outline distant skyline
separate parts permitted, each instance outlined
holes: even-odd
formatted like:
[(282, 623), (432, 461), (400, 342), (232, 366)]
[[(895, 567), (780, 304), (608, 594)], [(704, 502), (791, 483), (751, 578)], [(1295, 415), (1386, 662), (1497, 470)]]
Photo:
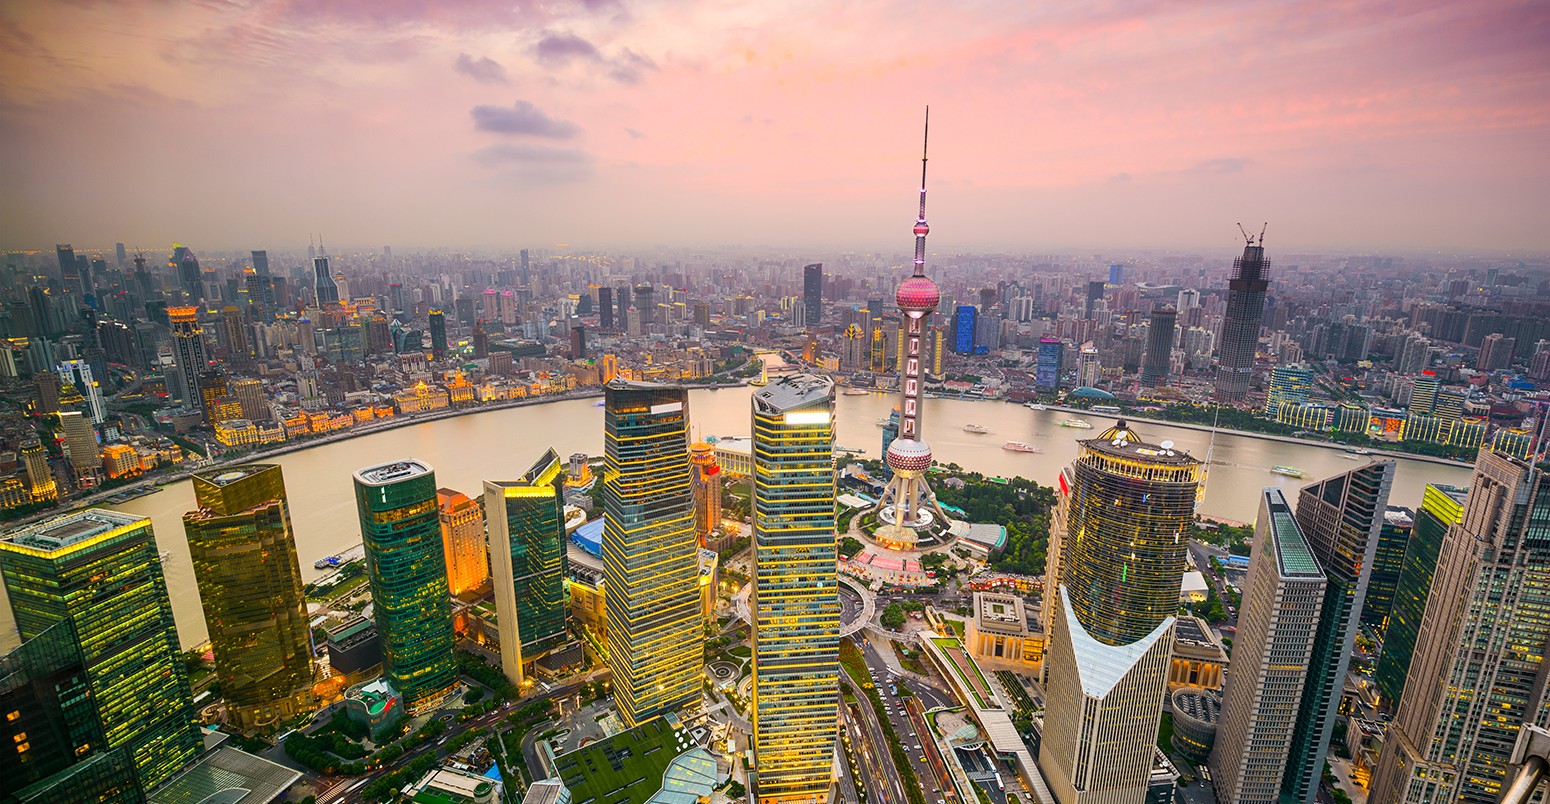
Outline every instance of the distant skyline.
[(1234, 224), (1269, 225), (1268, 252), (1338, 250), (1550, 253), (1550, 157), (1550, 6), (1526, 2), (1335, 4), (1304, 2), (1051, 4), (781, 3), (729, 8), (717, 3), (364, 0), (201, 3), (7, 3), (0, 20), (0, 250), (50, 247), (51, 243), (181, 242), (201, 250), (295, 249), (319, 231), (329, 244), (500, 250), (522, 246), (630, 250), (727, 245), (898, 252), (909, 250), (923, 105), (933, 106), (931, 184), (933, 252), (1189, 249), (1231, 254), (1242, 245)]

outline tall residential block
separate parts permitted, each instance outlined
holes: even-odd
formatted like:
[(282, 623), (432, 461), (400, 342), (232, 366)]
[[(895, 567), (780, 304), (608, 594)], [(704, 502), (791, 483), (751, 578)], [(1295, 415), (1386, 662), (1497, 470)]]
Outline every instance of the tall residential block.
[(1428, 484), (1423, 491), (1422, 506), (1416, 511), (1412, 533), (1408, 541), (1393, 596), (1394, 600), (1383, 637), (1383, 649), (1373, 676), (1373, 682), (1378, 691), (1381, 705), (1391, 711), (1398, 704), (1415, 650), (1443, 540), (1449, 528), (1461, 520), (1467, 493), (1463, 488), (1442, 484)]
[(1062, 474), (1052, 528), (1048, 574), (1053, 592), (1047, 598), (1043, 615), (1049, 640), (1043, 672), (1048, 705), (1039, 765), (1060, 804), (1143, 801), (1147, 794), (1167, 682), (1175, 617), (1202, 464), (1170, 443), (1147, 444), (1121, 421), (1098, 437), (1080, 442), (1078, 457)]
[(1315, 629), (1323, 603), (1327, 582), (1297, 524), (1291, 508), (1279, 489), (1268, 488), (1262, 493), (1252, 555), (1244, 587), (1232, 665), (1224, 690), (1221, 720), (1209, 762), (1218, 800), (1246, 804), (1278, 804), (1291, 733), (1306, 677)]
[(753, 465), (754, 573), (751, 607), (753, 622), (753, 747), (757, 774), (753, 792), (759, 804), (826, 801), (833, 777), (838, 699), (838, 656), (840, 617), (836, 568), (833, 381), (816, 375), (798, 374), (782, 378), (757, 391), (752, 398)]
[(1234, 261), (1230, 276), (1226, 310), (1218, 352), (1218, 366), (1215, 381), (1215, 391), (1219, 399), (1226, 401), (1241, 401), (1247, 394), (1252, 378), (1266, 293), (1269, 286), (1268, 272), (1270, 261), (1265, 258), (1262, 236), (1246, 244), (1243, 255)]
[(364, 468), (354, 473), (354, 485), (374, 614), (381, 646), (384, 674), (412, 714), (439, 706), (452, 692), (458, 676), (453, 652), (454, 638), (433, 468), (417, 460), (403, 460)]
[(1509, 759), (1522, 723), (1544, 726), (1550, 718), (1544, 646), (1550, 630), (1550, 536), (1544, 524), (1550, 517), (1550, 475), (1502, 452), (1483, 451), (1478, 458), (1460, 520), (1445, 535), (1403, 691), (1374, 773), (1371, 802), (1496, 802), (1510, 774)]
[(307, 710), (312, 704), (313, 671), (310, 626), (281, 466), (272, 464), (255, 464), (192, 474), (197, 509), (184, 514), (183, 523), (214, 654), (217, 672), (232, 723), (245, 730), (274, 726)]
[(485, 532), (484, 513), (478, 502), (453, 489), (444, 488), (436, 490), (444, 558), (446, 564), (449, 592), (454, 597), (477, 590), (489, 580), (489, 555)]
[(1312, 804), (1317, 793), (1342, 693), (1396, 467), (1394, 461), (1375, 461), (1367, 465), (1302, 488), (1294, 516), (1328, 583), (1313, 639), (1313, 647), (1293, 729), (1281, 792), (1290, 800)]
[(692, 489), (690, 477), (687, 391), (681, 387), (617, 380), (605, 387), (604, 531), (602, 549), (605, 568), (607, 639), (615, 702), (626, 724), (633, 726), (696, 701), (701, 693), (702, 631)]
[(173, 356), (178, 381), (174, 390), (184, 407), (204, 410), (201, 377), (209, 371), (211, 360), (209, 349), (204, 337), (204, 331), (198, 320), (198, 307), (193, 305), (167, 307), (167, 313), (172, 336)]
[(565, 642), (569, 624), (564, 582), (567, 568), (563, 492), (565, 466), (551, 448), (518, 481), (484, 481), (484, 496), (503, 673), (515, 684), (522, 685), (528, 665)]
[(78, 478), (91, 474), (101, 468), (100, 450), (95, 431), (89, 418), (80, 411), (62, 411), (58, 415), (64, 439), (64, 452), (73, 471)]
[(102, 744), (73, 746), (81, 756), (94, 749), (120, 749), (132, 760), (140, 789), (149, 791), (193, 759), (201, 747), (190, 690), (150, 520), (101, 509), (81, 510), (8, 532), (0, 543), (0, 569), (20, 638), (25, 642), (39, 637), (61, 622), (68, 623), (81, 656), (84, 687), (76, 692), (91, 696)]

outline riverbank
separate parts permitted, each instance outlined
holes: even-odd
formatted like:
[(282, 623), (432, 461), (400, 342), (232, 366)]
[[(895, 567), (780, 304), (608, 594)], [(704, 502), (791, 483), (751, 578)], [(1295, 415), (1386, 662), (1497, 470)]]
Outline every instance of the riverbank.
[[(1129, 422), (1142, 422), (1198, 431), (1225, 433), (1240, 437), (1279, 442), (1343, 452), (1348, 452), (1351, 448), (1343, 445), (1264, 433), (1190, 423), (1186, 423), (1134, 415), (1129, 413), (1113, 414), (1096, 414), (1092, 410), (1047, 403), (1044, 409), (1085, 415), (1122, 418)], [(1371, 456), (1400, 458), (1468, 469), (1472, 469), (1475, 464), (1450, 459), (1377, 448), (1368, 450)]]

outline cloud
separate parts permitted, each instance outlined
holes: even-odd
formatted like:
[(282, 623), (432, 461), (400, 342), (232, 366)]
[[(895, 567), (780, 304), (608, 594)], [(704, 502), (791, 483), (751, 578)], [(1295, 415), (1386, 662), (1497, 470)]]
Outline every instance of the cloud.
[(527, 100), (518, 100), (511, 108), (487, 105), (476, 106), (471, 111), (476, 129), (495, 133), (517, 135), (529, 135), (554, 139), (569, 139), (582, 130), (575, 122), (550, 117)]
[(486, 147), (473, 153), (473, 159), (485, 167), (503, 169), (522, 179), (544, 183), (556, 183), (580, 181), (590, 177), (593, 158), (590, 154), (579, 149), (527, 144), (501, 143)]
[(642, 132), (634, 128), (626, 127), (625, 132), (629, 135), (631, 139), (635, 139), (637, 140), (645, 138), (646, 135)]
[(482, 83), (508, 84), (509, 80), (504, 67), (499, 63), (487, 57), (475, 59), (466, 53), (460, 52), (454, 64), (455, 71)]
[(642, 72), (656, 70), (656, 64), (648, 57), (630, 50), (626, 49), (610, 62), (609, 75), (619, 82), (632, 85), (639, 83)]
[(634, 85), (640, 83), (643, 73), (657, 69), (656, 63), (648, 57), (627, 48), (620, 51), (617, 56), (609, 57), (589, 41), (574, 34), (562, 32), (545, 34), (534, 47), (534, 58), (544, 66), (554, 68), (562, 67), (577, 59), (602, 67), (609, 77), (623, 84)]
[(1205, 175), (1238, 173), (1250, 166), (1256, 164), (1255, 160), (1247, 158), (1217, 158), (1201, 162), (1194, 166), (1183, 171), (1186, 174)]

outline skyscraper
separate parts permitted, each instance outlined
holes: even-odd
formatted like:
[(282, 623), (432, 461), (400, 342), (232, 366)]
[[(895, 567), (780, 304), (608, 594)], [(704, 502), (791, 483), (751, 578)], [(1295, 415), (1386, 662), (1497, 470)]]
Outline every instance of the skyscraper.
[(564, 585), (566, 574), (566, 544), (563, 508), (564, 465), (551, 448), (517, 481), (485, 481), (484, 488), (502, 663), (507, 678), (520, 686), (524, 677), (524, 667), (560, 645), (567, 639), (568, 615)]
[(1278, 804), (1296, 708), (1306, 680), (1314, 633), (1326, 589), (1326, 578), (1312, 554), (1280, 489), (1266, 488), (1262, 494), (1251, 561), (1244, 587), (1232, 666), (1223, 692), (1222, 718), (1209, 762), (1218, 800), (1242, 804)]
[(1080, 442), (1078, 458), (1062, 474), (1052, 526), (1048, 576), (1053, 592), (1046, 599), (1043, 615), (1049, 640), (1044, 668), (1047, 708), (1039, 765), (1060, 803), (1140, 801), (1146, 796), (1166, 689), (1174, 619), (1201, 470), (1201, 463), (1168, 442), (1147, 445), (1121, 421), (1098, 437)]
[(753, 792), (759, 802), (826, 802), (833, 776), (838, 698), (838, 654), (840, 615), (836, 573), (833, 381), (816, 375), (796, 374), (776, 380), (753, 394), (753, 494), (755, 565), (751, 607), (753, 623), (753, 744), (757, 777)]
[(615, 699), (625, 723), (633, 726), (698, 700), (702, 662), (700, 602), (692, 488), (690, 477), (687, 391), (680, 387), (617, 380), (605, 387), (604, 532), (602, 550), (605, 568), (607, 636)]
[(479, 504), (460, 492), (447, 488), (437, 489), (437, 499), (444, 557), (446, 563), (449, 593), (456, 596), (475, 590), (489, 580), (489, 555), (485, 532), (484, 514)]
[(1264, 257), (1263, 237), (1263, 233), (1257, 238), (1250, 238), (1241, 257), (1235, 260), (1230, 276), (1226, 310), (1218, 353), (1218, 366), (1215, 382), (1216, 395), (1223, 401), (1240, 401), (1247, 395), (1253, 371), (1266, 292), (1269, 286), (1268, 275), (1269, 261)]
[(1302, 488), (1296, 510), (1296, 521), (1328, 581), (1308, 666), (1308, 677), (1304, 686), (1292, 734), (1282, 791), (1290, 800), (1311, 804), (1316, 796), (1348, 668), (1351, 653), (1396, 467), (1394, 461), (1375, 461), (1367, 465)]
[(1413, 533), (1415, 512), (1405, 507), (1389, 505), (1386, 510), (1371, 570), (1368, 590), (1361, 616), (1361, 621), (1374, 627), (1381, 636), (1392, 612), (1395, 595), (1409, 541)]
[(1550, 541), (1543, 524), (1550, 515), (1550, 475), (1504, 453), (1483, 450), (1478, 457), (1460, 521), (1446, 531), (1408, 675), (1373, 778), (1372, 802), (1496, 802), (1502, 794), (1512, 750), (1522, 722), (1544, 725), (1546, 714), (1545, 641), (1550, 629)]
[(1298, 405), (1308, 400), (1312, 387), (1312, 370), (1304, 364), (1289, 364), (1273, 367), (1263, 413), (1271, 418), (1277, 415), (1283, 405)]
[(722, 512), (722, 474), (715, 458), (713, 445), (704, 441), (694, 443), (691, 447), (691, 475), (695, 507), (695, 530), (701, 547), (707, 547), (707, 538), (721, 524)]
[(431, 309), (428, 314), (428, 322), (431, 339), (433, 358), (439, 360), (446, 357), (448, 345), (445, 323), (445, 315), (441, 309)]
[(1059, 388), (1060, 371), (1064, 353), (1064, 344), (1059, 338), (1043, 337), (1039, 343), (1035, 375), (1035, 385), (1039, 390), (1053, 391)]
[(1102, 370), (1099, 351), (1093, 343), (1089, 341), (1081, 345), (1078, 360), (1078, 387), (1095, 387), (1101, 376)]
[(1171, 304), (1152, 309), (1149, 319), (1147, 349), (1140, 376), (1140, 384), (1144, 387), (1157, 387), (1167, 385), (1176, 326), (1177, 310)]
[(58, 415), (64, 439), (64, 451), (77, 478), (88, 477), (101, 467), (98, 442), (91, 422), (80, 411), (62, 411)]
[(185, 407), (202, 408), (204, 402), (200, 377), (209, 370), (211, 359), (202, 328), (197, 320), (198, 306), (168, 306), (167, 312), (171, 330), (174, 362), (179, 380), (177, 390)]
[(338, 304), (340, 300), (339, 289), (329, 269), (328, 258), (323, 256), (313, 258), (314, 276), (314, 286), (316, 302), (320, 308), (333, 304)]
[(256, 276), (260, 292), (260, 297), (252, 301), (260, 306), (259, 320), (266, 322), (273, 321), (277, 313), (273, 291), (273, 280), (271, 273), (266, 250), (252, 250), (251, 255), (252, 265)]
[(202, 270), (197, 259), (188, 248), (175, 245), (174, 255), (176, 262), (175, 266), (179, 280), (180, 286), (186, 294), (189, 301), (197, 303), (205, 298)]
[(76, 359), (63, 361), (56, 367), (62, 382), (73, 385), (87, 402), (87, 412), (94, 424), (102, 424), (106, 418), (106, 410), (102, 390), (90, 364), (85, 360)]
[(201, 744), (169, 599), (150, 520), (101, 509), (84, 509), (11, 531), (0, 542), (0, 569), (21, 640), (35, 639), (62, 622), (68, 622), (82, 658), (86, 688), (75, 693), (90, 696), (105, 740), (106, 749), (123, 749), (132, 759), (141, 790), (150, 790), (194, 758)]
[(1415, 650), (1442, 544), (1448, 529), (1461, 520), (1467, 492), (1462, 488), (1441, 484), (1428, 484), (1423, 491), (1422, 506), (1417, 510), (1394, 592), (1394, 602), (1383, 636), (1383, 649), (1372, 679), (1383, 707), (1391, 711), (1398, 704)]
[(282, 472), (278, 464), (254, 464), (192, 474), (197, 509), (184, 514), (183, 523), (215, 658), (217, 672), (230, 720), (240, 729), (249, 730), (273, 726), (309, 709), (313, 676), (310, 627)]
[(452, 691), (458, 677), (453, 655), (454, 639), (433, 468), (419, 461), (405, 460), (363, 468), (353, 476), (374, 615), (381, 644), (384, 674), (412, 715), (439, 706)]
[(48, 461), (48, 453), (37, 438), (30, 438), (20, 444), (20, 454), (25, 467), (29, 485), (29, 489), (33, 502), (40, 502), (57, 498), (58, 494), (57, 484)]
[(814, 263), (803, 267), (803, 295), (802, 302), (805, 309), (806, 326), (810, 328), (816, 328), (822, 324), (822, 301), (823, 269), (822, 263)]
[(613, 331), (614, 325), (614, 309), (612, 288), (607, 286), (597, 287), (598, 301), (599, 325), (601, 330), (605, 332)]

